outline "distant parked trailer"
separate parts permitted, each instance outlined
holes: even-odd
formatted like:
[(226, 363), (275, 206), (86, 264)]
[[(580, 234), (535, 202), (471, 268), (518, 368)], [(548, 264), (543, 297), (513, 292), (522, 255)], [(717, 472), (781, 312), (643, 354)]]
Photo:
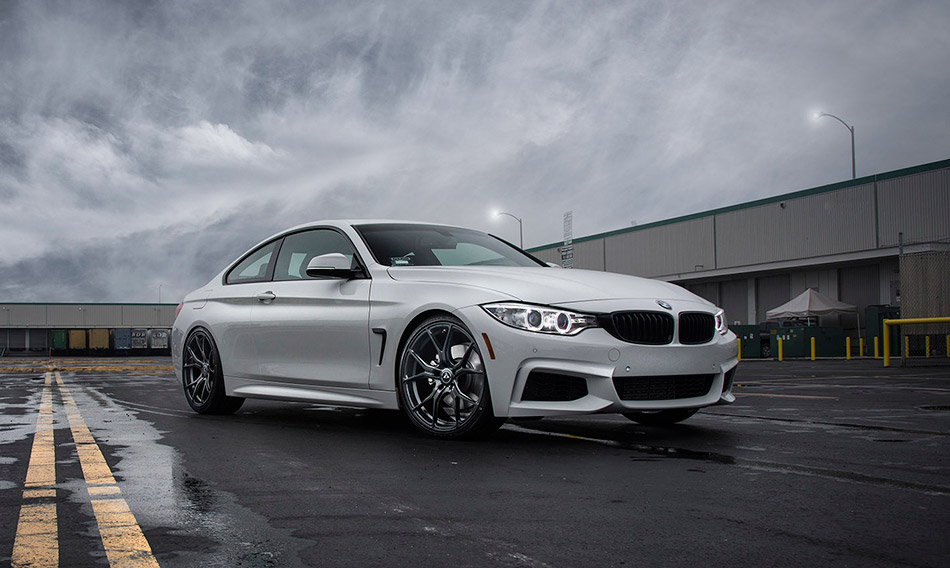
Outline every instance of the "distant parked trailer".
[(113, 338), (114, 342), (114, 349), (120, 352), (126, 352), (130, 350), (132, 346), (132, 329), (123, 328), (121, 329), (115, 329)]
[(150, 330), (149, 339), (149, 346), (154, 351), (167, 351), (169, 348), (169, 330), (165, 329), (157, 329), (155, 330)]
[(148, 348), (148, 330), (144, 329), (131, 329), (131, 349), (136, 350), (143, 350)]
[(85, 350), (87, 346), (87, 341), (86, 330), (82, 329), (72, 329), (68, 331), (68, 348), (71, 350)]
[(88, 334), (89, 344), (89, 349), (94, 350), (108, 350), (110, 347), (110, 342), (109, 329), (90, 329)]
[(66, 330), (60, 329), (55, 329), (51, 331), (50, 344), (52, 351), (65, 351), (68, 347), (68, 334)]

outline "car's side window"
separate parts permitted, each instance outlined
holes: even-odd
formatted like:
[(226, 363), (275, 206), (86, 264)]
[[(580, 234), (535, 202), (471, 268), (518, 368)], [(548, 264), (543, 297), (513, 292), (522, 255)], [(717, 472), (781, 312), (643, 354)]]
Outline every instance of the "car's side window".
[(263, 246), (249, 255), (228, 273), (226, 279), (226, 283), (230, 284), (265, 281), (269, 279), (267, 270), (279, 241), (279, 239)]
[(314, 229), (293, 234), (285, 237), (278, 256), (274, 273), (274, 280), (280, 281), (291, 280), (314, 279), (306, 274), (306, 269), (312, 258), (329, 253), (339, 253), (344, 255), (352, 265), (355, 252), (353, 246), (346, 237), (336, 231), (328, 229)]

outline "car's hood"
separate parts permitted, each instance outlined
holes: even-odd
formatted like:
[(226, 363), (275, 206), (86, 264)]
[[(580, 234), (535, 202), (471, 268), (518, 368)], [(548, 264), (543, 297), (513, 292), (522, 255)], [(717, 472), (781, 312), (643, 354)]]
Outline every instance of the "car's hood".
[(632, 276), (604, 272), (575, 269), (516, 267), (390, 267), (387, 272), (396, 281), (449, 283), (475, 287), (496, 291), (506, 296), (526, 302), (549, 305), (559, 305), (581, 302), (622, 299), (679, 300), (709, 303), (684, 289), (669, 283)]

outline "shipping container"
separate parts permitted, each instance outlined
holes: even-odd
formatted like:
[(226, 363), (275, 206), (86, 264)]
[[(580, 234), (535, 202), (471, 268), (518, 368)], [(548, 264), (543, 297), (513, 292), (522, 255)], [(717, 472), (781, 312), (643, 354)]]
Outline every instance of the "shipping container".
[(150, 330), (149, 335), (149, 347), (154, 350), (165, 350), (169, 349), (169, 330), (163, 329), (158, 329), (156, 330)]
[(132, 341), (132, 330), (126, 328), (114, 329), (114, 348), (119, 351), (126, 351), (131, 349)]
[(98, 329), (93, 329), (89, 330), (88, 338), (89, 340), (89, 348), (95, 350), (108, 350), (110, 347), (109, 329)]
[(85, 350), (87, 345), (87, 337), (86, 330), (82, 329), (71, 329), (68, 333), (68, 345), (70, 350)]
[(68, 335), (66, 330), (59, 329), (51, 330), (51, 348), (54, 350), (65, 350), (68, 346)]
[(147, 349), (148, 345), (148, 330), (144, 329), (131, 329), (131, 349)]

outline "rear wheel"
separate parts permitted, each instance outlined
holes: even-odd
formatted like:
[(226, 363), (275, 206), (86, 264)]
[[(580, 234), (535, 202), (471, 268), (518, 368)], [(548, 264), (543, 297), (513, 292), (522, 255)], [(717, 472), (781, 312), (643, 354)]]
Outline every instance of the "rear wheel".
[(186, 399), (193, 410), (202, 414), (229, 414), (238, 410), (244, 402), (244, 398), (226, 396), (220, 359), (216, 346), (209, 332), (199, 327), (186, 340), (183, 355), (183, 386)]
[(425, 320), (410, 335), (400, 354), (397, 380), (402, 409), (413, 425), (427, 435), (439, 438), (470, 438), (498, 428), (504, 421), (493, 416), (488, 379), (477, 343), (461, 321), (448, 315), (439, 315)]
[(647, 411), (627, 412), (622, 415), (631, 420), (644, 425), (659, 426), (671, 425), (682, 421), (694, 415), (699, 410), (694, 408), (692, 409), (679, 409), (652, 411)]

